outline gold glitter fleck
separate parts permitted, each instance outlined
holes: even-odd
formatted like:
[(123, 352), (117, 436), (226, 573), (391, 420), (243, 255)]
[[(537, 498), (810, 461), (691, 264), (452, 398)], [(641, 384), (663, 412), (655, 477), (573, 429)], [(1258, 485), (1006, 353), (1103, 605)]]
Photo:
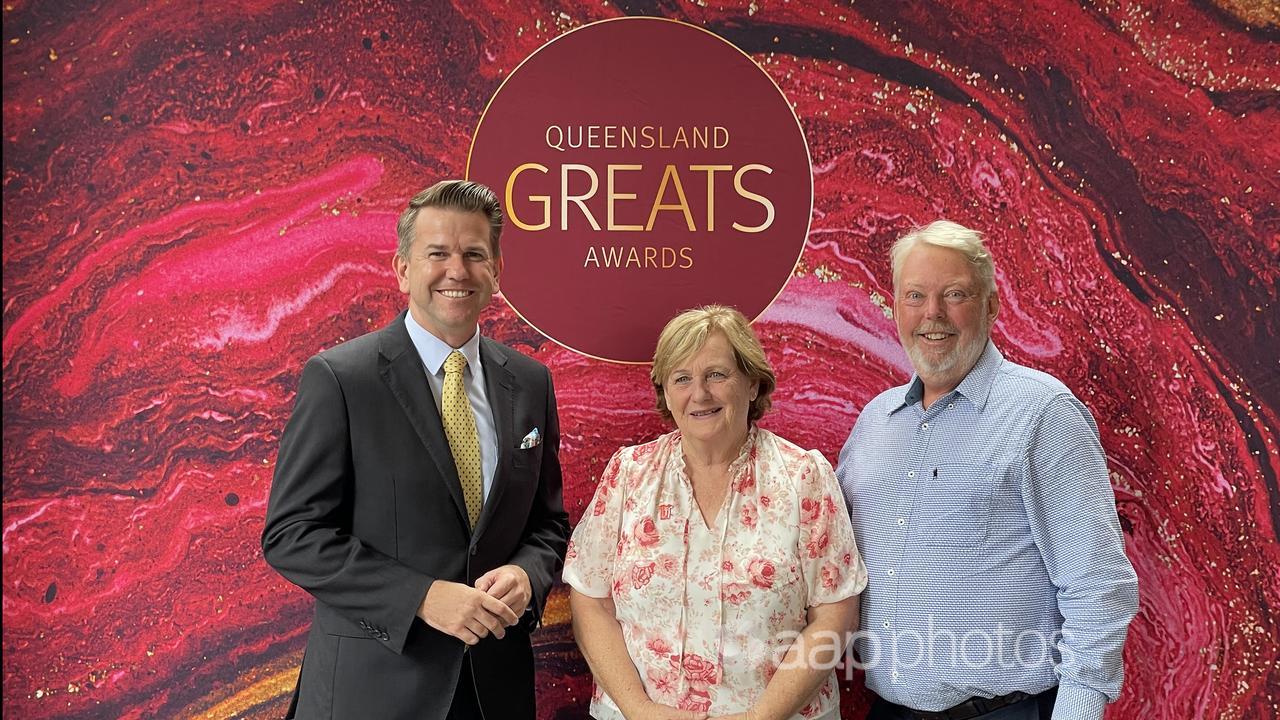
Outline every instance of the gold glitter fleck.
[(58, 55), (54, 49), (50, 48), (49, 50), (48, 57), (50, 61), (55, 61), (58, 59)]
[(229, 697), (203, 710), (201, 716), (209, 718), (240, 717), (253, 708), (271, 700), (289, 696), (296, 683), (299, 671), (297, 667), (289, 668), (266, 676), (239, 690)]
[(886, 319), (893, 319), (893, 311), (886, 301), (886, 297), (877, 292), (873, 291), (869, 294), (869, 298), (873, 304), (880, 308)]
[(820, 281), (825, 283), (839, 280), (841, 276), (838, 272), (832, 270), (824, 265), (820, 265), (814, 268), (813, 273)]

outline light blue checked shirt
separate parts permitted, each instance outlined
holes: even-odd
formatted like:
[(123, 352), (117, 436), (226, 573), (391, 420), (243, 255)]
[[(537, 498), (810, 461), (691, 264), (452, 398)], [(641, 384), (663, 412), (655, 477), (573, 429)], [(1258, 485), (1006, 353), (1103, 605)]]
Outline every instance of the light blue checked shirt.
[(1122, 649), (1128, 626), (1138, 607), (1137, 577), (1126, 555), (1107, 469), (1093, 417), (1062, 383), (1047, 374), (1007, 362), (990, 341), (976, 365), (956, 389), (924, 410), (919, 378), (881, 394), (866, 405), (840, 455), (837, 474), (848, 502), (858, 545), (871, 578), (862, 600), (861, 629), (855, 641), (869, 689), (891, 702), (921, 710), (943, 710), (973, 697), (993, 697), (1017, 691), (1036, 693), (1060, 685), (1053, 720), (1101, 719), (1106, 701), (1117, 698), (1123, 678)]

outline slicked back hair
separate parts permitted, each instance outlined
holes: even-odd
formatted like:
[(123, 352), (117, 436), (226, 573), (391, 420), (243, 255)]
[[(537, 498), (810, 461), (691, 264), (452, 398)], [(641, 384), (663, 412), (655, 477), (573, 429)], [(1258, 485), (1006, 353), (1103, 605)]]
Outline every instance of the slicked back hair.
[(415, 195), (399, 218), (396, 229), (398, 238), (397, 255), (404, 259), (408, 258), (413, 241), (414, 229), (419, 210), (423, 208), (437, 208), (484, 214), (489, 223), (491, 251), (494, 258), (500, 257), (500, 236), (505, 222), (498, 197), (486, 186), (476, 182), (459, 180), (446, 180), (437, 183)]

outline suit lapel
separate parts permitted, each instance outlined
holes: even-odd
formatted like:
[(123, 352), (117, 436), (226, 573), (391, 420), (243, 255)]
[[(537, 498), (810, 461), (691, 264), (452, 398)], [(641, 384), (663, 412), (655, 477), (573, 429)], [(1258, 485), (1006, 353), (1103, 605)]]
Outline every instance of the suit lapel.
[[(446, 438), (434, 397), (429, 387), (422, 362), (405, 328), (405, 313), (402, 312), (395, 321), (381, 332), (379, 372), (422, 441), (441, 479), (449, 491), (463, 527), (467, 525), (465, 502), (453, 457)], [(430, 472), (424, 468), (424, 476)]]
[(491, 521), (509, 481), (512, 470), (512, 451), (514, 440), (515, 383), (513, 375), (506, 366), (507, 358), (503, 348), (494, 341), (481, 337), (480, 354), (484, 370), (486, 391), (497, 434), (497, 453), (495, 473), (489, 495), (483, 506), (474, 534), (479, 537)]

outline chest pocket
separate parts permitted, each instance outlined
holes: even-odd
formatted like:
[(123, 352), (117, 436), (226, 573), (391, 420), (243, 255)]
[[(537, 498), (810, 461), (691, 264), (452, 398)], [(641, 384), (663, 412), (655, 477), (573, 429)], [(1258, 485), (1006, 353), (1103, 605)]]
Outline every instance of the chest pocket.
[(920, 485), (919, 526), (923, 545), (935, 547), (970, 548), (980, 547), (985, 543), (990, 529), (992, 504), (995, 482), (995, 474), (990, 466), (962, 463), (939, 465), (936, 471), (930, 470)]

